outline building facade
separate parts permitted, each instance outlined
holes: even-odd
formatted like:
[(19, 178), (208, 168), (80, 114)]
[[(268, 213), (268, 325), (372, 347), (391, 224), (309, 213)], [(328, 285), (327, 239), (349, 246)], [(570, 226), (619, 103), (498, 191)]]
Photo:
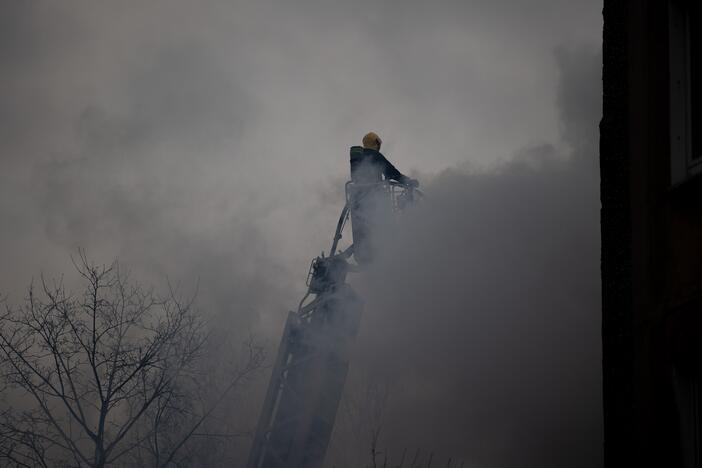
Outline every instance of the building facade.
[(702, 199), (702, 0), (604, 0), (603, 69), (603, 116), (600, 127), (602, 270), (603, 316), (602, 325), (605, 464), (610, 467), (702, 467)]

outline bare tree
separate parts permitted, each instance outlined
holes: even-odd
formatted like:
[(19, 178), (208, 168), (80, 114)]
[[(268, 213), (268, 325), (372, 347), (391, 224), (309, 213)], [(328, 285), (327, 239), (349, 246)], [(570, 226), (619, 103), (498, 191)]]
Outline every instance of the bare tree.
[[(338, 466), (353, 466), (376, 467), (383, 464), (383, 459), (387, 460), (388, 453), (379, 450), (381, 446), (380, 441), (383, 424), (391, 391), (391, 385), (383, 378), (376, 373), (369, 372), (353, 377), (345, 389), (337, 416), (327, 460)], [(367, 449), (370, 445), (370, 459)]]
[(240, 382), (262, 365), (263, 350), (251, 344), (242, 366), (232, 371), (228, 383), (209, 405), (198, 404), (196, 396), (207, 335), (203, 321), (193, 308), (192, 301), (180, 301), (173, 290), (164, 298), (129, 281), (128, 275), (121, 274), (118, 265), (96, 266), (82, 252), (74, 264), (85, 285), (83, 292), (75, 297), (67, 293), (62, 283), (47, 284), (42, 278), (39, 294), (35, 285), (30, 286), (25, 303), (17, 309), (6, 306), (0, 317), (0, 384), (6, 386), (0, 414), (0, 463), (22, 467), (131, 465), (163, 467), (173, 464), (221, 400)]

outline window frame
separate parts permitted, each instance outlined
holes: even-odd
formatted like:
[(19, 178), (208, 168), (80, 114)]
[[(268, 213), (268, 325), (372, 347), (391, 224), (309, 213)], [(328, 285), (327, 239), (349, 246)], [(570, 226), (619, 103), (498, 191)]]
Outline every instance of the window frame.
[(692, 137), (692, 111), (691, 66), (690, 16), (686, 1), (676, 0), (670, 0), (668, 4), (669, 72), (669, 108), (670, 138), (670, 179), (671, 185), (676, 185), (702, 172), (702, 157), (693, 158)]

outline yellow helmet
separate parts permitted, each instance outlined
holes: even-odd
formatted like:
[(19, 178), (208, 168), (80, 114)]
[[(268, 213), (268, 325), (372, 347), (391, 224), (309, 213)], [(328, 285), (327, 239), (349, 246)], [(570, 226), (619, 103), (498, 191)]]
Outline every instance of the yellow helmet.
[(363, 138), (362, 142), (364, 148), (371, 148), (379, 151), (382, 141), (377, 134), (373, 132), (368, 132)]

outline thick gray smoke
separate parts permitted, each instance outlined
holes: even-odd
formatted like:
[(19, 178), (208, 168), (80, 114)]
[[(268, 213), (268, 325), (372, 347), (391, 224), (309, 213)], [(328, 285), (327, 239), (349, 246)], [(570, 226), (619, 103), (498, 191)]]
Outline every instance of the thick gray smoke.
[[(218, 329), (238, 340), (252, 332), (275, 348), (286, 313), (302, 296), (309, 259), (328, 247), (348, 174), (348, 148), (370, 129), (383, 135), (385, 153), (400, 170), (418, 177), (429, 195), (427, 203), (403, 219), (403, 231), (368, 275), (353, 282), (368, 301), (346, 405), (340, 414), (353, 414), (352, 400), (383, 422), (379, 448), (433, 450), (487, 467), (596, 465), (600, 461), (598, 232), (597, 227), (596, 125), (599, 115), (599, 57), (591, 49), (553, 49), (562, 44), (596, 44), (600, 37), (600, 5), (587, 0), (472, 0), (359, 2), (258, 0), (59, 2), (7, 0), (0, 16), (0, 293), (19, 303), (32, 276), (58, 277), (72, 269), (68, 256), (81, 246), (98, 263), (118, 258), (139, 282), (162, 285), (166, 276), (191, 291), (199, 280), (198, 304)], [(334, 439), (335, 460), (368, 460), (368, 434), (349, 415)], [(256, 406), (256, 393), (246, 406), (234, 401), (223, 416), (242, 429), (250, 423), (241, 413)], [(245, 453), (246, 441), (231, 444)]]
[(455, 168), (433, 177), (425, 190), (430, 194), (422, 206), (404, 215), (372, 269), (357, 280), (358, 288), (367, 302), (347, 399), (340, 415), (337, 443), (343, 446), (357, 432), (360, 445), (350, 453), (338, 446), (336, 466), (355, 466), (370, 459), (372, 430), (378, 430), (379, 465), (387, 453), (398, 464), (404, 450), (411, 459), (419, 448), (425, 464), (432, 450), (438, 463), (445, 464), (449, 457), (477, 467), (589, 467), (602, 465), (602, 433), (600, 388), (598, 183), (596, 160), (600, 56), (595, 50), (557, 51), (562, 76), (558, 99), (563, 121), (562, 135), (572, 150), (560, 155), (548, 144), (518, 151), (513, 160), (488, 171)]

